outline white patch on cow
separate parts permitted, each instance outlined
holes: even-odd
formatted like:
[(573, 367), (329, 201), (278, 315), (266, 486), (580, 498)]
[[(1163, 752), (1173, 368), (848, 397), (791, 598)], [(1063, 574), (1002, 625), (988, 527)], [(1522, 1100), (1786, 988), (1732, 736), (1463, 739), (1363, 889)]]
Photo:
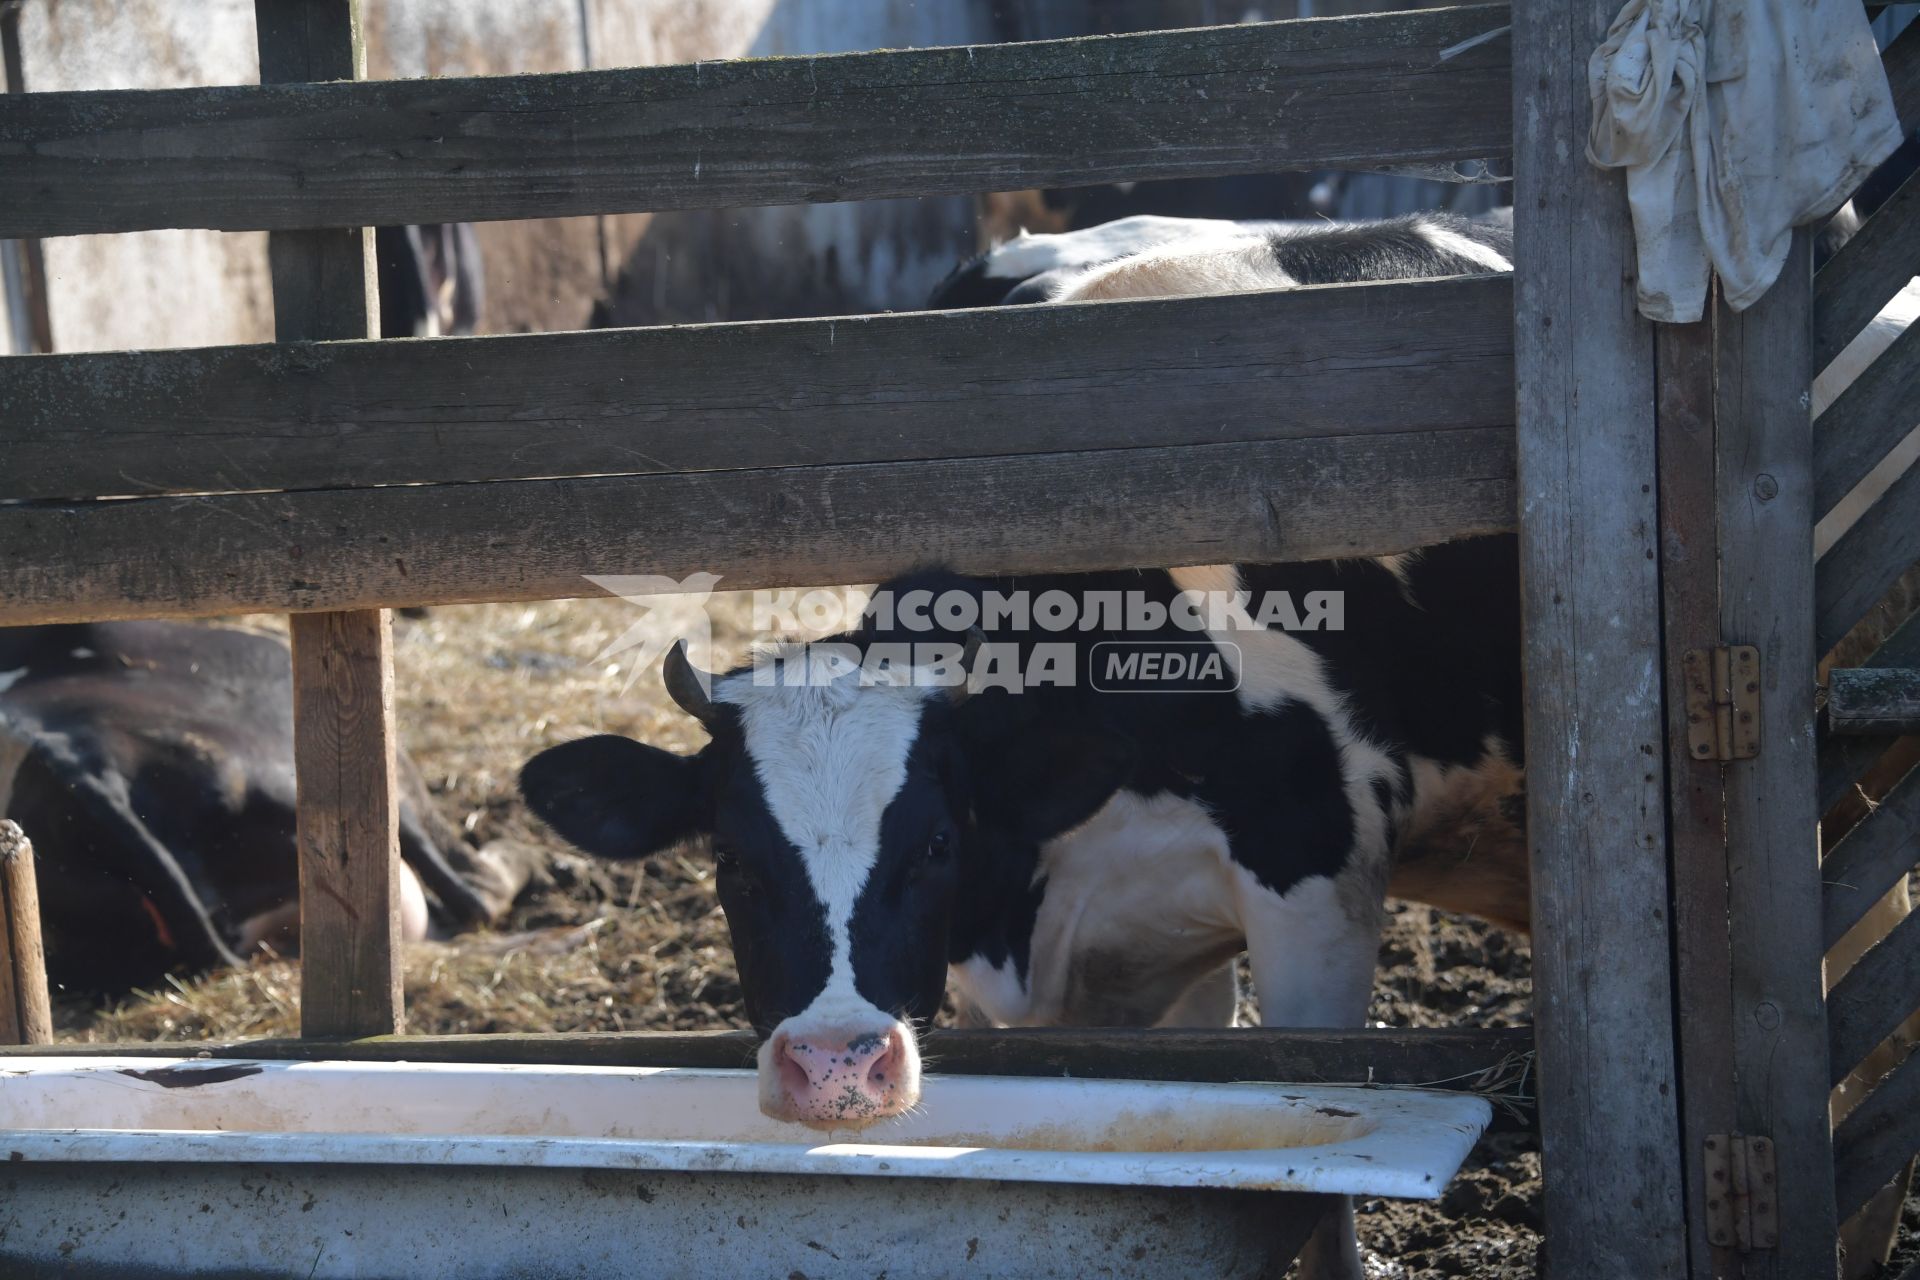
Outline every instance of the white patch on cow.
[(1024, 1010), (986, 1011), (1008, 1024), (1050, 1025), (1104, 1021), (1112, 1025), (1140, 1025), (1158, 1020), (1186, 991), (1191, 980), (1241, 949), (1243, 934), (1236, 908), (1226, 835), (1202, 805), (1167, 792), (1149, 797), (1123, 789), (1086, 823), (1044, 845), (1036, 874), (1046, 878), (1046, 891), (1035, 921), (1030, 954), (1030, 993)]
[(1496, 273), (1511, 273), (1513, 269), (1511, 261), (1495, 249), (1449, 228), (1422, 219), (1416, 223), (1420, 235), (1435, 249), (1467, 260)]
[(1047, 271), (1093, 266), (1167, 244), (1202, 238), (1220, 239), (1255, 234), (1281, 224), (1239, 223), (1227, 220), (1136, 215), (1079, 231), (1033, 235), (1025, 232), (988, 253), (985, 274), (990, 278), (1023, 280)]
[(1349, 912), (1347, 892), (1334, 877), (1312, 876), (1279, 895), (1259, 883), (1251, 871), (1234, 867), (1262, 1024), (1271, 1027), (1358, 1027), (1364, 1025), (1378, 947), (1379, 921), (1355, 921)]
[[(836, 675), (826, 654), (805, 648), (806, 683), (757, 685), (750, 670), (715, 683), (714, 699), (740, 709), (745, 742), (774, 820), (798, 852), (813, 890), (825, 909), (832, 954), (827, 985), (807, 1008), (787, 1020), (782, 1027), (827, 1028), (848, 1032), (893, 1028), (896, 1020), (858, 994), (854, 983), (849, 928), (854, 906), (878, 858), (882, 815), (905, 781), (908, 757), (917, 735), (924, 700), (934, 691), (907, 681), (861, 685), (858, 671)], [(790, 646), (776, 669), (792, 668), (802, 650)]]
[(1020, 977), (1011, 957), (997, 967), (982, 956), (976, 955), (959, 964), (948, 967), (950, 981), (959, 994), (973, 1003), (982, 1015), (995, 1024), (1005, 1026), (1022, 1024), (1028, 1021), (1030, 995), (1026, 984)]
[(84, 647), (80, 647), (71, 651), (70, 657), (75, 660), (83, 660), (90, 659), (96, 656), (95, 651)]
[(1205, 296), (1295, 287), (1298, 283), (1278, 266), (1264, 237), (1240, 236), (1221, 239), (1198, 238), (1142, 253), (1090, 269), (1070, 279), (1051, 300), (1055, 302), (1090, 301), (1182, 296)]
[(23, 667), (12, 671), (0, 672), (0, 693), (4, 693), (28, 674), (28, 668)]

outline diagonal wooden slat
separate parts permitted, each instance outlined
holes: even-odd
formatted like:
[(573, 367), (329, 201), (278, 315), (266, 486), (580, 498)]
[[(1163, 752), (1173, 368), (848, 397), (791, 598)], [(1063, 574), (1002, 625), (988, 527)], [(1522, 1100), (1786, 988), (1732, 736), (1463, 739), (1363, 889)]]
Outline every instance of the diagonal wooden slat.
[(117, 494), (202, 493), (798, 466), (1498, 426), (1512, 423), (1511, 286), (1505, 277), (1485, 277), (1082, 305), (416, 341), (352, 342), (0, 359), (0, 498), (67, 499)]
[[(1814, 509), (1818, 518), (1826, 517), (1920, 422), (1920, 324), (1908, 327), (1818, 418), (1814, 438)], [(1919, 220), (1913, 228), (1914, 239), (1920, 240)]]
[(1815, 280), (1813, 368), (1823, 370), (1920, 270), (1920, 174), (1910, 177), (1865, 223), (1855, 236), (1819, 270)]
[(1816, 574), (1815, 630), (1817, 652), (1826, 653), (1881, 599), (1898, 578), (1920, 558), (1920, 467), (1909, 468), (1818, 562)]
[(1920, 1148), (1920, 1054), (1911, 1054), (1886, 1076), (1834, 1132), (1836, 1194), (1842, 1222), (1853, 1215), (1868, 1199), (1899, 1174)]
[(1305, 169), (1350, 169), (1506, 156), (1510, 151), (1508, 40), (1461, 45), (1508, 23), (1504, 4), (1045, 42), (483, 78), (27, 95), (0, 101), (0, 238), (190, 226), (241, 229), (379, 225), (857, 200)]
[(1920, 1000), (1920, 912), (1906, 916), (1881, 941), (1863, 955), (1828, 994), (1831, 1083), (1837, 1084), (1913, 1013)]
[[(1904, 777), (1882, 801), (1830, 851), (1822, 864), (1823, 932), (1828, 950), (1920, 862), (1920, 769)], [(1857, 1061), (1841, 1064), (1850, 1071)]]

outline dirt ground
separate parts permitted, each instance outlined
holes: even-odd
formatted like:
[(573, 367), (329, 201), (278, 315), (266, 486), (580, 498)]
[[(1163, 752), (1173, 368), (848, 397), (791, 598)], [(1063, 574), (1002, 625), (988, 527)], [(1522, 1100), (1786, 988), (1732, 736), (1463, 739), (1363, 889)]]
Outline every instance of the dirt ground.
[[(513, 793), (519, 764), (542, 747), (593, 732), (617, 731), (683, 750), (696, 747), (701, 734), (666, 699), (651, 668), (627, 687), (629, 655), (602, 656), (611, 641), (636, 624), (641, 635), (685, 630), (694, 616), (685, 603), (646, 610), (619, 600), (437, 608), (422, 619), (395, 623), (399, 710), (405, 740), (447, 817), (475, 844), (506, 836), (536, 844), (551, 854), (550, 871), (521, 900), (497, 933), (409, 947), (405, 977), (409, 1029), (425, 1033), (709, 1028), (745, 1026), (725, 928), (703, 856), (690, 850), (622, 864), (591, 861), (566, 851), (532, 821)], [(1459, 1179), (1436, 1204), (1369, 1201), (1359, 1207), (1371, 1276), (1404, 1280), (1465, 1276), (1496, 1280), (1531, 1276), (1539, 1234), (1539, 1163), (1532, 1136), (1503, 1134), (1484, 1141)], [(1384, 946), (1371, 1019), (1385, 1026), (1513, 1025), (1527, 1020), (1531, 962), (1524, 939), (1476, 922), (1397, 903)], [(78, 1040), (179, 1040), (288, 1034), (297, 1029), (298, 962), (264, 958), (246, 970), (168, 984), (109, 1010), (64, 1003), (59, 1012), (62, 1037)], [(715, 597), (714, 666), (745, 656), (751, 619), (744, 599)]]

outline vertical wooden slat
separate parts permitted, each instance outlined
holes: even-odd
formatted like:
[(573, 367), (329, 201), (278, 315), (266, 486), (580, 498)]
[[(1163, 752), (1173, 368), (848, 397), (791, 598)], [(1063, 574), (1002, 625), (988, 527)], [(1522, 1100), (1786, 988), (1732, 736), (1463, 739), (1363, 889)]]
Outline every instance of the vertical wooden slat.
[(45, 969), (33, 849), (19, 826), (11, 821), (0, 821), (0, 1043), (50, 1044), (53, 1038), (49, 987)]
[[(390, 619), (383, 610), (297, 615), (292, 621), (302, 943), (302, 1033), (309, 1036), (351, 1036), (398, 1032), (403, 1022), (399, 967), (397, 803)], [(273, 232), (269, 248), (279, 342), (374, 337), (378, 311), (371, 229)], [(357, 0), (255, 0), (262, 83), (348, 79), (365, 74)]]
[(1691, 325), (1658, 325), (1656, 340), (1664, 684), (1667, 710), (1667, 770), (1672, 869), (1675, 973), (1682, 1129), (1682, 1165), (1685, 1172), (1687, 1247), (1695, 1276), (1740, 1277), (1740, 1255), (1729, 1245), (1715, 1245), (1707, 1228), (1708, 1188), (1697, 1159), (1709, 1135), (1735, 1132), (1731, 957), (1728, 938), (1724, 764), (1691, 756), (1682, 669), (1686, 650), (1717, 646), (1720, 634), (1718, 528), (1715, 512), (1714, 324), (1711, 317)]
[(1653, 335), (1632, 303), (1633, 243), (1621, 177), (1591, 168), (1584, 156), (1588, 60), (1618, 6), (1610, 0), (1534, 0), (1513, 9), (1516, 206), (1516, 377), (1527, 702), (1527, 766), (1534, 894), (1535, 997), (1550, 1277), (1678, 1277), (1686, 1273), (1672, 1011), (1656, 529)]
[(1760, 753), (1727, 766), (1728, 883), (1737, 1132), (1771, 1136), (1778, 1164), (1779, 1245), (1745, 1259), (1746, 1275), (1786, 1279), (1834, 1274), (1836, 1228), (1829, 1116), (1814, 722), (1815, 683), (1812, 440), (1807, 393), (1811, 375), (1811, 237), (1800, 231), (1776, 285), (1748, 311), (1735, 315), (1721, 307), (1716, 405), (1722, 635), (1727, 644), (1753, 643), (1762, 649)]

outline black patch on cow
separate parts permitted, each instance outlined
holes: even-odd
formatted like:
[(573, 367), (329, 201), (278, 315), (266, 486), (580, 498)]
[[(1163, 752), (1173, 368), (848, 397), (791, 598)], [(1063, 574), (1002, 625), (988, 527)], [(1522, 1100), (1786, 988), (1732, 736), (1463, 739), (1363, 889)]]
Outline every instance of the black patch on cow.
[(999, 306), (1022, 280), (989, 275), (991, 252), (984, 252), (955, 267), (930, 293), (927, 309), (938, 310)]
[(1374, 222), (1334, 223), (1319, 227), (1273, 233), (1267, 241), (1275, 262), (1292, 281), (1305, 285), (1490, 273), (1486, 264), (1436, 246), (1421, 233), (1421, 226), (1438, 227), (1512, 258), (1511, 228), (1495, 222), (1475, 221), (1448, 214), (1422, 213)]

